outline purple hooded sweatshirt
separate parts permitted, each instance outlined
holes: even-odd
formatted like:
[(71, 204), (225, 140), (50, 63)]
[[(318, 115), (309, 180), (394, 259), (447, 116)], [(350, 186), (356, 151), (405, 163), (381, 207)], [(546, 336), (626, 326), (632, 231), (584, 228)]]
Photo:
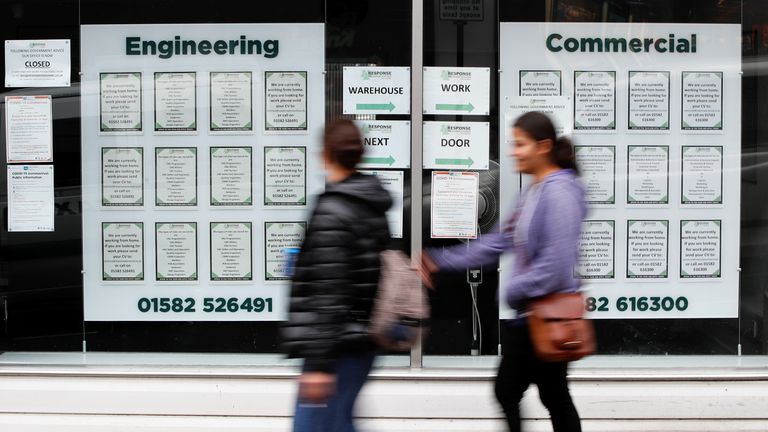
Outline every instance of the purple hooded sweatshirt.
[(576, 292), (581, 282), (572, 273), (578, 258), (578, 246), (582, 223), (586, 215), (585, 190), (574, 170), (562, 169), (545, 177), (534, 192), (529, 188), (522, 193), (510, 220), (504, 221), (502, 227), (482, 236), (466, 245), (459, 245), (449, 248), (428, 250), (429, 255), (440, 270), (453, 271), (462, 271), (468, 267), (493, 264), (503, 252), (514, 253), (514, 265), (511, 275), (503, 279), (505, 299), (511, 307), (519, 311), (524, 311), (527, 300), (555, 292)]

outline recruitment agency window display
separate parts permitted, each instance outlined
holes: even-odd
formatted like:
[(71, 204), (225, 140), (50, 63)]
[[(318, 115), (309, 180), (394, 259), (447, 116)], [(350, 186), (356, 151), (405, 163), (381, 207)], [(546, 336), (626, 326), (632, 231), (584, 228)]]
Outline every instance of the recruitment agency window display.
[(322, 24), (241, 24), (233, 25), (91, 25), (82, 27), (82, 135), (85, 321), (244, 321), (285, 319), (288, 293), (284, 251), (301, 243), (306, 229), (308, 199), (320, 192), (324, 183), (318, 154), (324, 115), (324, 29)]
[[(739, 25), (524, 23), (501, 23), (501, 102), (506, 125), (500, 132), (501, 143), (511, 142), (509, 123), (526, 107), (560, 107), (549, 109), (563, 130), (571, 130), (589, 209), (582, 231), (578, 265), (572, 271), (584, 281), (588, 310), (594, 318), (718, 318), (738, 316), (738, 301), (740, 166), (740, 29)], [(513, 175), (501, 184), (506, 216), (521, 184)], [(510, 160), (502, 160), (502, 174), (513, 169)], [(502, 279), (508, 272), (507, 261), (502, 266)]]

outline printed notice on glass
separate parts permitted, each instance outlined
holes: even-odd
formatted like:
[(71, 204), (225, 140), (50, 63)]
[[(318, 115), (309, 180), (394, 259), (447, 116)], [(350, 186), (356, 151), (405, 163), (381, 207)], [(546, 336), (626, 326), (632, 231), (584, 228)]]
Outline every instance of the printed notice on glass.
[(105, 147), (102, 151), (102, 206), (108, 207), (119, 206), (144, 206), (143, 178), (143, 147), (127, 147), (123, 148)]
[(196, 133), (197, 127), (196, 72), (180, 72), (174, 73), (156, 72), (154, 76), (155, 94), (155, 131), (169, 133)]
[(307, 71), (286, 72), (269, 71), (265, 73), (265, 133), (283, 131), (307, 131)]
[(156, 234), (156, 281), (198, 281), (198, 258), (197, 223), (163, 223), (159, 222), (155, 224)]
[(721, 220), (681, 220), (681, 235), (680, 278), (721, 278)]
[(404, 192), (404, 171), (361, 171), (362, 173), (376, 176), (385, 190), (389, 193), (393, 201), (392, 205), (386, 213), (389, 224), (390, 236), (393, 238), (402, 238), (403, 234), (403, 214)]
[(613, 279), (615, 276), (615, 232), (614, 227), (616, 223), (612, 220), (588, 220), (583, 223), (579, 246), (578, 258), (578, 262), (574, 271), (575, 277), (582, 279)]
[(682, 146), (682, 204), (722, 204), (723, 200), (722, 194), (723, 178), (723, 146)]
[(306, 147), (264, 147), (264, 206), (302, 206), (306, 204)]
[(247, 206), (252, 205), (252, 147), (211, 147), (210, 152), (210, 205), (215, 206)]
[(519, 73), (519, 96), (532, 97), (562, 96), (562, 72), (559, 70), (521, 70)]
[(423, 123), (423, 167), (429, 169), (464, 169), (487, 170), (489, 166), (489, 122), (450, 122), (428, 121)]
[(356, 122), (363, 136), (364, 152), (362, 159), (358, 166), (362, 168), (410, 168), (411, 148), (410, 121), (390, 121), (362, 120)]
[(306, 223), (302, 222), (265, 222), (265, 241), (264, 246), (265, 272), (264, 277), (266, 281), (285, 280), (290, 278), (286, 266), (287, 262), (285, 252), (289, 248), (297, 248), (301, 246), (305, 235), (306, 227)]
[(102, 222), (102, 281), (144, 281), (144, 226), (142, 222), (119, 223)]
[(155, 184), (156, 188), (155, 195), (155, 205), (163, 207), (170, 206), (197, 206), (197, 147), (156, 147), (155, 152)]
[(249, 133), (253, 131), (252, 122), (252, 72), (210, 72), (210, 132), (242, 132)]
[(669, 146), (628, 146), (628, 165), (627, 204), (668, 204), (669, 186)]
[(665, 220), (628, 220), (627, 225), (627, 278), (668, 278), (668, 228), (669, 222)]
[(423, 114), (489, 115), (490, 107), (490, 68), (484, 67), (424, 67), (422, 75), (423, 79)]
[(442, 172), (436, 171), (432, 173), (431, 214), (431, 238), (465, 238), (472, 239), (477, 237), (478, 221), (477, 211), (479, 190), (479, 172)]
[(70, 39), (49, 39), (47, 40), (5, 40), (5, 87), (69, 87), (71, 76), (71, 60)]
[(211, 222), (210, 227), (210, 281), (252, 281), (252, 222)]
[(582, 179), (586, 187), (586, 192), (585, 199), (588, 204), (615, 204), (615, 167), (616, 151), (615, 146), (576, 146), (575, 151), (578, 165), (583, 170)]
[(130, 73), (100, 73), (100, 132), (111, 134), (124, 134), (128, 135), (141, 133), (143, 129), (142, 116), (142, 75), (139, 71)]
[(34, 162), (53, 162), (52, 137), (52, 110), (51, 96), (5, 96), (5, 119), (7, 154), (7, 163)]
[(723, 72), (682, 72), (682, 110), (681, 117), (683, 130), (722, 130), (723, 88)]
[[(571, 134), (573, 130), (573, 118), (572, 113), (573, 103), (571, 97), (561, 96), (550, 96), (546, 97), (514, 97), (505, 108), (505, 122), (506, 126), (513, 125), (517, 118), (530, 111), (537, 111), (548, 115), (553, 122), (558, 136), (563, 135)], [(507, 143), (513, 143), (513, 138), (510, 132), (512, 127), (505, 127), (504, 130), (507, 135), (506, 139)]]
[(411, 101), (410, 94), (411, 74), (410, 67), (358, 67), (344, 66), (343, 71), (343, 115), (360, 114), (410, 114), (410, 107)]
[(574, 71), (574, 130), (615, 130), (616, 71)]
[(39, 231), (50, 232), (54, 231), (54, 165), (8, 165), (7, 170), (8, 204), (8, 232), (26, 232)]
[(629, 130), (669, 130), (670, 90), (670, 72), (633, 71), (629, 71)]

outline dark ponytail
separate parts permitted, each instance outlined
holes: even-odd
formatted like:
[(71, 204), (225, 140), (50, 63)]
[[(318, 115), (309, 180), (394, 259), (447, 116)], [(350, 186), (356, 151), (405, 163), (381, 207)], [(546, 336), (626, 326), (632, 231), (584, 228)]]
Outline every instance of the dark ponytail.
[(539, 141), (549, 139), (552, 143), (551, 160), (559, 167), (563, 169), (572, 169), (579, 175), (579, 170), (576, 161), (574, 148), (570, 139), (564, 136), (557, 138), (555, 127), (550, 118), (546, 114), (539, 112), (533, 111), (524, 114), (515, 120), (513, 127), (519, 128), (529, 135), (534, 140)]

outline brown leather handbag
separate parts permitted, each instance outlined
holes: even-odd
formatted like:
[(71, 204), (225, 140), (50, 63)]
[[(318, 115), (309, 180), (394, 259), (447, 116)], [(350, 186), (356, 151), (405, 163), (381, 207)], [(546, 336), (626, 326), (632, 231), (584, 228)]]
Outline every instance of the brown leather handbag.
[(592, 322), (584, 317), (584, 299), (581, 293), (555, 293), (529, 301), (527, 320), (535, 354), (540, 360), (548, 362), (566, 362), (578, 360), (595, 352), (596, 346)]

